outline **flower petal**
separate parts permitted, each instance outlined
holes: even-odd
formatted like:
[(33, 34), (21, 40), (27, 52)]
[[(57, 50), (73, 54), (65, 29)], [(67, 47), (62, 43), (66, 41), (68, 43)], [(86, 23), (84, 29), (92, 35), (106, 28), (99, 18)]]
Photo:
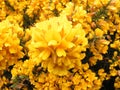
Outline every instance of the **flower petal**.
[(48, 42), (48, 46), (56, 46), (57, 45), (57, 41), (53, 40), (52, 40)]
[(46, 60), (50, 55), (50, 51), (46, 49), (47, 50), (43, 50), (40, 54), (39, 57), (40, 57), (44, 60)]
[(66, 56), (66, 53), (64, 49), (58, 48), (56, 51), (58, 57), (65, 56)]

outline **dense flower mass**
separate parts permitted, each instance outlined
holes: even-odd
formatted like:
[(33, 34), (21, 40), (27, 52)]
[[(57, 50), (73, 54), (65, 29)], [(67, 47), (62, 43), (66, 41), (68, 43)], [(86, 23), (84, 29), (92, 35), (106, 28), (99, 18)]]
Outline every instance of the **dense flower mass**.
[(61, 16), (59, 17), (51, 18), (51, 19), (38, 23), (35, 24), (35, 27), (33, 27), (29, 30), (31, 30), (31, 39), (29, 43), (28, 41), (28, 46), (29, 50), (28, 54), (30, 58), (30, 59), (34, 60), (37, 64), (41, 63), (42, 67), (47, 68), (49, 72), (59, 75), (65, 75), (69, 72), (67, 70), (71, 69), (72, 68), (77, 68), (81, 66), (81, 61), (85, 56), (84, 52), (83, 54), (82, 52), (86, 50), (86, 46), (88, 43), (87, 44), (87, 39), (85, 36), (85, 32), (82, 28), (81, 24), (78, 24), (74, 26), (72, 26), (72, 22), (68, 21), (67, 17), (65, 16)]
[(120, 88), (120, 0), (0, 0), (0, 90), (119, 90)]
[(22, 48), (20, 45), (20, 38), (19, 40), (20, 34), (21, 34), (23, 33), (22, 28), (21, 28), (17, 25), (13, 24), (6, 20), (7, 21), (4, 21), (0, 22), (0, 27), (1, 25), (0, 32), (0, 67), (1, 65), (0, 70), (4, 70), (10, 66), (15, 64), (18, 60), (18, 59), (22, 58), (24, 54), (23, 55)]

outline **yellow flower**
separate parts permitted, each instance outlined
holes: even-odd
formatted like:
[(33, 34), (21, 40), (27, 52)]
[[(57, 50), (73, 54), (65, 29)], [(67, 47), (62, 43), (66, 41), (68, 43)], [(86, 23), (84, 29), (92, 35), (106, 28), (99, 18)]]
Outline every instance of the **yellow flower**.
[[(49, 69), (47, 70), (52, 73), (57, 74), (63, 76), (61, 75), (66, 75), (69, 69), (74, 67), (81, 66), (81, 61), (85, 56), (85, 54), (81, 52), (86, 50), (87, 40), (85, 37), (85, 32), (82, 28), (81, 24), (77, 24), (76, 26), (72, 26), (72, 24), (71, 22), (67, 20), (66, 16), (63, 16), (63, 15), (59, 17), (55, 17), (45, 21), (35, 24), (35, 27), (33, 27), (30, 29), (31, 33), (31, 39), (29, 43), (27, 45), (29, 49), (29, 57), (33, 60), (38, 63), (45, 63), (46, 61), (46, 65), (45, 66), (42, 64), (44, 68), (45, 67)], [(47, 65), (49, 66), (46, 66)]]
[(72, 80), (74, 84), (74, 85), (78, 85), (79, 84), (81, 79), (82, 79), (82, 75), (81, 77), (77, 72), (72, 79)]
[(60, 88), (61, 86), (61, 90), (72, 90), (70, 89), (71, 83), (72, 82), (63, 82), (62, 84), (61, 82)]
[(104, 72), (104, 69), (99, 69), (98, 71), (98, 75), (99, 75), (101, 80), (104, 80), (107, 74)]
[[(0, 89), (6, 84), (7, 84), (8, 81), (5, 76), (4, 76), (0, 78), (1, 83), (0, 84)], [(4, 90), (9, 90), (7, 88)]]
[(120, 70), (118, 70), (118, 76), (120, 76)]
[(83, 70), (85, 70), (85, 71), (89, 69), (89, 64), (87, 62), (86, 64), (82, 64), (83, 66)]
[(22, 50), (22, 46), (20, 46), (19, 32), (20, 33), (24, 32), (22, 31), (22, 27), (21, 29), (17, 24), (14, 24), (7, 20), (2, 20), (4, 21), (0, 22), (0, 27), (1, 25), (0, 32), (0, 62), (2, 69), (4, 69), (10, 66), (10, 65), (14, 65), (18, 60), (18, 59), (22, 58), (24, 54), (23, 54)]
[(51, 59), (48, 64), (48, 70), (50, 73), (54, 73), (54, 74), (62, 76), (62, 75), (66, 75), (68, 73), (67, 69), (70, 68), (62, 65), (64, 63), (58, 62), (58, 66), (57, 64), (54, 64), (54, 61), (53, 63)]
[(86, 12), (83, 8), (83, 6), (76, 6), (75, 8), (75, 12), (72, 18), (73, 18), (73, 21), (78, 21), (82, 23), (83, 23), (84, 19), (82, 18), (85, 18), (87, 16)]
[(115, 80), (114, 86), (116, 90), (118, 90), (120, 87), (120, 77), (116, 77)]
[(14, 67), (11, 72), (12, 76), (12, 79), (16, 77), (17, 75), (22, 74), (22, 70), (21, 72), (23, 62), (21, 61), (17, 62), (14, 66)]
[(115, 48), (116, 49), (120, 47), (120, 40), (116, 40), (111, 44), (110, 45), (111, 48)]
[(110, 72), (111, 77), (112, 76), (116, 76), (117, 74), (117, 70), (116, 69), (112, 69)]
[(70, 15), (73, 13), (74, 6), (74, 3), (70, 2), (66, 4), (66, 8), (64, 9), (63, 10), (61, 14), (62, 15), (67, 15), (65, 16)]
[(94, 5), (99, 8), (103, 6), (104, 5), (105, 5), (110, 1), (108, 0), (94, 0), (93, 6)]
[(94, 84), (100, 86), (102, 85), (102, 81), (99, 79), (95, 80), (94, 79)]
[(103, 32), (101, 29), (97, 28), (96, 30), (95, 28), (95, 35), (98, 37), (102, 37), (104, 33)]
[(103, 34), (107, 34), (109, 29), (110, 29), (110, 25), (109, 22), (108, 22), (103, 19), (99, 19), (97, 24), (101, 27), (99, 28), (105, 33)]

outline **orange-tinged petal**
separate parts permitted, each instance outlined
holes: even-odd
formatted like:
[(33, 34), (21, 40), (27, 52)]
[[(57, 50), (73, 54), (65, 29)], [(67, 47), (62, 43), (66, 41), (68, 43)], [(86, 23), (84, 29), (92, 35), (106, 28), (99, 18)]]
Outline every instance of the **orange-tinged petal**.
[(100, 42), (101, 43), (105, 45), (107, 45), (111, 42), (110, 41), (103, 39), (101, 39)]
[(4, 58), (1, 54), (0, 57), (0, 61), (4, 59)]
[(12, 54), (17, 52), (17, 49), (16, 49), (12, 47), (10, 47), (9, 52)]

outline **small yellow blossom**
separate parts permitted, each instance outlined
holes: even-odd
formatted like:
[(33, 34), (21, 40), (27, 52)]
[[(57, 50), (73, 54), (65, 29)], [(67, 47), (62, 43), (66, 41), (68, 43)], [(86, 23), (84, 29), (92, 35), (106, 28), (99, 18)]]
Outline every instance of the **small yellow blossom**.
[(102, 37), (104, 33), (103, 32), (101, 29), (97, 28), (96, 30), (95, 28), (95, 35), (98, 37)]
[(89, 69), (89, 64), (87, 63), (85, 64), (83, 64), (83, 70), (85, 70), (85, 71)]
[(120, 84), (119, 86), (120, 82), (120, 77), (116, 77), (115, 80), (114, 86), (116, 89), (116, 90), (120, 88)]
[(114, 41), (111, 45), (110, 43), (111, 48), (119, 48), (120, 46), (120, 41), (118, 40)]
[(110, 75), (112, 76), (116, 76), (117, 74), (117, 70), (113, 69), (110, 71)]
[(74, 3), (70, 2), (68, 4), (67, 2), (66, 8), (62, 11), (61, 15), (67, 15), (65, 16), (70, 15), (73, 13), (74, 6)]
[(72, 79), (73, 83), (76, 85), (80, 83), (80, 81), (82, 78), (79, 74), (75, 74), (75, 75)]
[(86, 11), (84, 10), (82, 6), (76, 6), (74, 12), (75, 10), (73, 17), (72, 16), (74, 22), (75, 21), (80, 21), (78, 22), (83, 23), (84, 19), (83, 18), (87, 17)]

